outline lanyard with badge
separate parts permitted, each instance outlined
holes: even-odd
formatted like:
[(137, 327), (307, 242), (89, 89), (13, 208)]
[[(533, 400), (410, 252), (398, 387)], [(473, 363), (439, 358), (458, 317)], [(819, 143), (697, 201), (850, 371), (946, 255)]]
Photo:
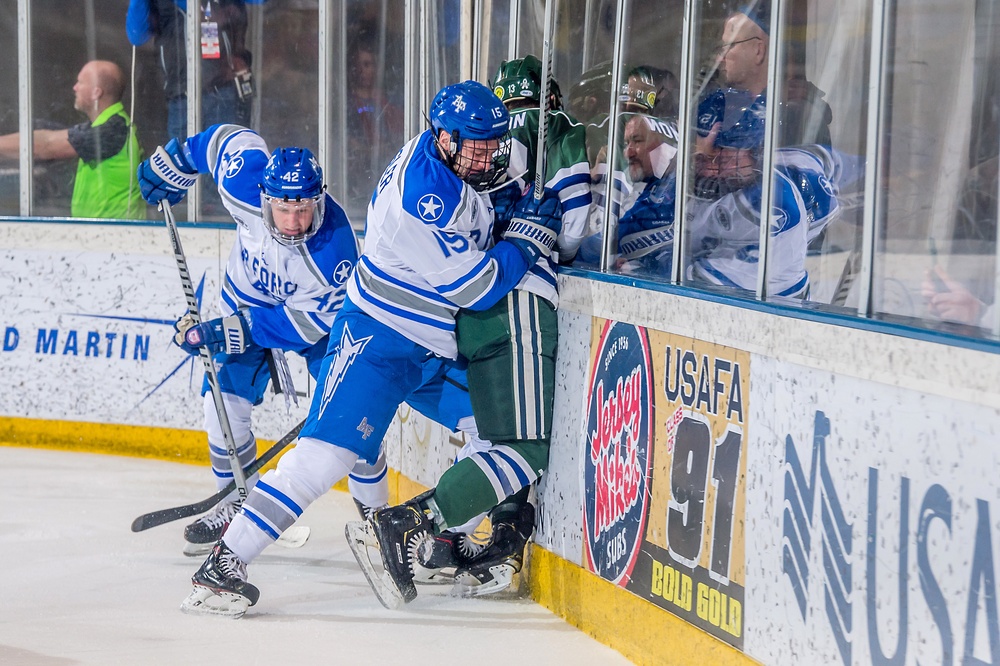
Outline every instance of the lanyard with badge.
[(201, 53), (203, 59), (219, 59), (221, 56), (218, 23), (212, 20), (211, 3), (209, 0), (202, 8), (203, 18), (201, 25)]

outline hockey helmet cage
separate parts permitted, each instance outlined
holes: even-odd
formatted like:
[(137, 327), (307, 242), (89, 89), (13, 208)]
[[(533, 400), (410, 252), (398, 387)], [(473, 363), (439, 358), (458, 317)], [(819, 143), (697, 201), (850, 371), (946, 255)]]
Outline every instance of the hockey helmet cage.
[[(447, 163), (460, 178), (478, 191), (488, 190), (504, 179), (510, 156), (509, 113), (498, 97), (487, 87), (477, 82), (469, 80), (442, 88), (432, 100), (429, 111), (429, 118), (436, 140), (442, 130), (451, 136), (450, 150), (446, 156)], [(465, 141), (486, 141), (497, 140), (499, 145), (490, 158), (488, 167), (484, 170), (470, 169), (467, 160), (463, 162), (462, 147)]]
[[(272, 153), (264, 171), (261, 187), (261, 201), (262, 217), (269, 232), (279, 243), (292, 246), (302, 244), (317, 233), (323, 222), (325, 209), (325, 200), (322, 170), (312, 152), (307, 148), (287, 147), (277, 149)], [(275, 209), (281, 214), (311, 215), (311, 223), (302, 233), (290, 235), (281, 231), (274, 219)]]
[(719, 150), (713, 159), (696, 161), (695, 176), (695, 193), (702, 198), (714, 199), (757, 182), (761, 175), (762, 150), (764, 141), (764, 104), (745, 91), (733, 89), (721, 89), (712, 92), (698, 104), (697, 132), (702, 136), (708, 136), (716, 124), (721, 125), (713, 145)]

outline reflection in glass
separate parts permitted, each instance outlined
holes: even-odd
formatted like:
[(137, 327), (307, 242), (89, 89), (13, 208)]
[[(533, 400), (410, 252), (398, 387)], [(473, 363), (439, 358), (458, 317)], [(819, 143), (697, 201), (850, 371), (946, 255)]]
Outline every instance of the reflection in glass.
[[(677, 75), (680, 64), (681, 23), (668, 19), (683, 12), (683, 3), (632, 2), (626, 12), (623, 51), (627, 56), (618, 77), (618, 89), (613, 91), (613, 75), (611, 61), (600, 61), (582, 74), (580, 82), (571, 90), (570, 103), (587, 125), (587, 151), (591, 166), (591, 187), (594, 202), (590, 237), (584, 241), (578, 261), (580, 265), (599, 266), (606, 235), (614, 237), (608, 245), (615, 258), (611, 265), (615, 271), (662, 280), (669, 279), (673, 248), (673, 225), (675, 192), (674, 163), (677, 147)], [(594, 24), (607, 27), (610, 17), (607, 7), (594, 7), (590, 15), (599, 17)], [(615, 122), (615, 137), (608, 131)]]
[(885, 219), (879, 221), (873, 293), (875, 311), (891, 318), (919, 319), (925, 325), (979, 335), (988, 335), (993, 326), (991, 314), (995, 297), (998, 133), (997, 127), (998, 89), (995, 70), (999, 55), (1000, 23), (995, 3), (950, 1), (933, 5), (898, 5), (891, 51), (892, 76), (888, 102), (888, 175), (882, 187), (886, 202)]

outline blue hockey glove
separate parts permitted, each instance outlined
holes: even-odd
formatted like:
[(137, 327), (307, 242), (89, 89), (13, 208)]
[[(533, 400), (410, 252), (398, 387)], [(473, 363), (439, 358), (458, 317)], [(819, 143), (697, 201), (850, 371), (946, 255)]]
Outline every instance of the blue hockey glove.
[(158, 147), (150, 158), (140, 164), (137, 171), (138, 182), (142, 196), (149, 203), (155, 205), (165, 199), (172, 205), (178, 204), (184, 197), (186, 192), (196, 181), (198, 174), (190, 154), (184, 143), (175, 138), (164, 146)]
[(235, 315), (215, 319), (196, 325), (191, 314), (186, 314), (173, 325), (176, 331), (173, 342), (191, 355), (199, 355), (201, 347), (207, 347), (212, 354), (223, 352), (229, 354), (243, 353), (251, 339), (248, 324), (241, 312)]
[(517, 202), (510, 225), (503, 235), (504, 240), (513, 243), (522, 253), (530, 264), (534, 264), (541, 256), (548, 257), (561, 229), (561, 205), (557, 195), (545, 189), (541, 200), (537, 202), (531, 194), (525, 195)]
[(508, 222), (512, 219), (515, 207), (518, 202), (522, 197), (522, 193), (517, 183), (513, 182), (490, 194), (490, 196), (494, 209), (495, 228), (501, 227), (506, 228)]

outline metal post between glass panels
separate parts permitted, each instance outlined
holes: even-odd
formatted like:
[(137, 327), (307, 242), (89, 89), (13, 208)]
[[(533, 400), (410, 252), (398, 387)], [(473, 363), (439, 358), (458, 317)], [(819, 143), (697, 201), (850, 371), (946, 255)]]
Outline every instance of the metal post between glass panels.
[(881, 191), (883, 163), (885, 158), (883, 147), (883, 134), (887, 111), (886, 106), (886, 75), (885, 68), (888, 58), (886, 32), (891, 0), (873, 0), (872, 11), (869, 82), (868, 87), (868, 109), (866, 143), (865, 199), (863, 210), (862, 251), (859, 277), (860, 289), (857, 312), (860, 317), (870, 317), (873, 313), (873, 286), (876, 232), (878, 221), (884, 218), (885, 197)]
[(20, 215), (26, 217), (31, 216), (33, 197), (33, 116), (31, 64), (32, 47), (31, 36), (31, 10), (29, 0), (18, 0), (18, 34), (19, 52), (21, 56), (18, 60), (19, 118), (19, 199)]
[(777, 143), (776, 135), (778, 108), (782, 87), (780, 83), (784, 57), (783, 31), (784, 23), (784, 0), (772, 0), (770, 22), (770, 47), (768, 51), (768, 68), (767, 93), (769, 98), (765, 110), (765, 121), (761, 189), (761, 202), (756, 296), (758, 300), (767, 300), (769, 293), (767, 280), (771, 253), (770, 231), (773, 206), (774, 180), (774, 155)]
[(699, 0), (686, 0), (683, 13), (680, 75), (678, 84), (681, 92), (678, 108), (678, 151), (676, 159), (675, 188), (674, 244), (671, 271), (671, 282), (678, 284), (682, 281), (684, 269), (684, 259), (688, 244), (685, 236), (686, 204), (688, 185), (689, 164), (691, 149), (691, 106), (698, 101), (691, 98), (691, 83), (694, 79), (694, 64), (697, 60), (692, 53)]
[[(200, 130), (201, 117), (201, 82), (202, 78), (200, 52), (201, 44), (199, 36), (201, 32), (200, 3), (189, 3), (186, 18), (187, 49), (186, 53), (187, 99), (186, 109), (187, 113), (187, 132), (189, 136), (195, 134)], [(197, 221), (201, 219), (201, 193), (200, 178), (187, 193), (188, 209), (188, 220)], [(183, 141), (187, 137), (176, 137)]]
[(618, 94), (621, 84), (621, 70), (624, 60), (624, 33), (628, 12), (629, 0), (618, 0), (615, 31), (608, 130), (607, 174), (605, 185), (605, 203), (603, 227), (602, 249), (600, 267), (603, 272), (610, 272), (617, 255), (617, 224), (619, 211), (615, 210), (614, 195), (614, 173), (615, 159), (618, 149), (618, 131), (619, 113)]

